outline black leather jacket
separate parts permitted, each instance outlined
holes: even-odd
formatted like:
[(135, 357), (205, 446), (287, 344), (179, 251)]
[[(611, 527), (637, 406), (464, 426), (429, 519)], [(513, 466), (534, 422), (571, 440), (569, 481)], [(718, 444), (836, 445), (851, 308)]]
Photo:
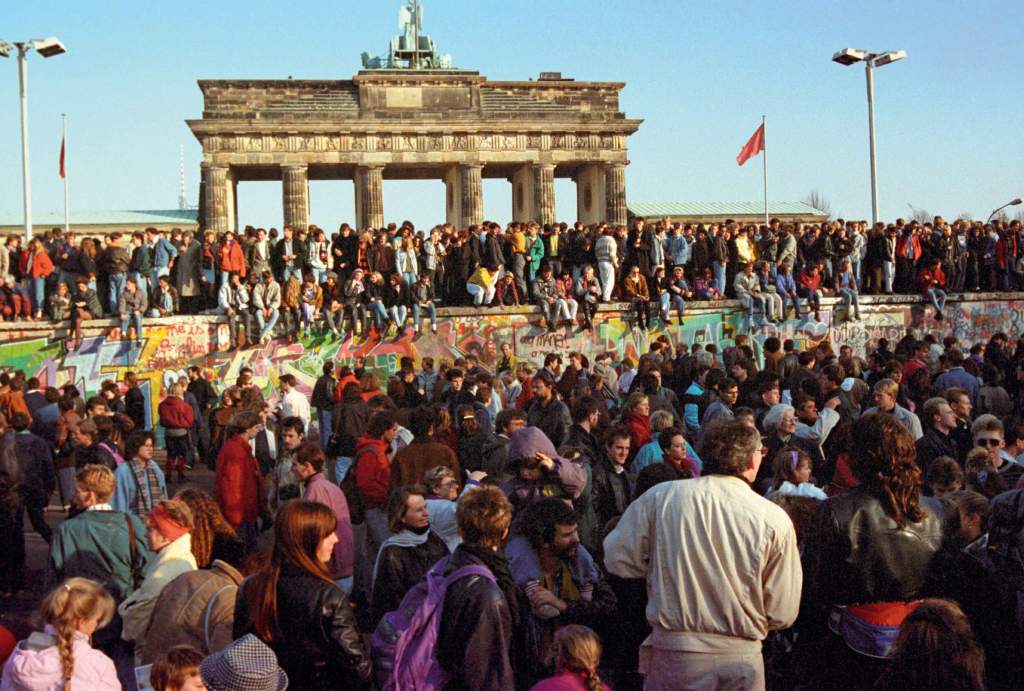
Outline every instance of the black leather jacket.
[[(516, 641), (507, 600), (501, 588), (489, 579), (474, 575), (459, 580), (446, 591), (437, 640), (437, 657), (439, 665), (453, 676), (445, 690), (510, 691), (517, 688), (514, 665), (521, 654)], [(484, 565), (481, 560), (462, 549), (456, 549), (449, 562), (446, 573), (471, 564)]]
[[(272, 640), (267, 643), (277, 655), (279, 665), (288, 675), (290, 688), (308, 691), (325, 691), (369, 688), (372, 672), (372, 665), (357, 628), (356, 619), (345, 591), (332, 583), (322, 580), (295, 566), (285, 565), (282, 569), (277, 587), (278, 625), (272, 632)], [(248, 605), (252, 579), (248, 578), (240, 584), (236, 603), (233, 635), (236, 639), (248, 633), (254, 633)]]
[(884, 511), (880, 501), (862, 488), (826, 500), (817, 511), (805, 550), (805, 578), (804, 597), (808, 604), (819, 607), (913, 600), (922, 595), (931, 563), (942, 542), (942, 506), (935, 498), (921, 497), (921, 507), (927, 513), (923, 519), (900, 528)]

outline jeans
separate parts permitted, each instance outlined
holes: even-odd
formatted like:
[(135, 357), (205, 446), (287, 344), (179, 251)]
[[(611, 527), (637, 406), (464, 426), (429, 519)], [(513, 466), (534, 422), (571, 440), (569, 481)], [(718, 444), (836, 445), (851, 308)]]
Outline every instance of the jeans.
[(471, 283), (466, 283), (467, 292), (472, 296), (474, 306), (490, 305), (494, 298), (495, 290), (494, 286), (487, 288)]
[(45, 291), (46, 277), (31, 278), (31, 292), (33, 307), (34, 314), (41, 314), (45, 306)]
[(527, 283), (525, 279), (526, 263), (526, 258), (524, 254), (520, 253), (513, 254), (512, 268), (520, 298), (524, 302), (528, 300), (529, 293)]
[(725, 266), (722, 262), (716, 261), (712, 261), (712, 268), (714, 276), (714, 283), (720, 295), (725, 296), (726, 286), (726, 273)]
[(575, 320), (577, 316), (579, 304), (574, 298), (562, 298), (558, 300), (558, 305), (565, 319), (571, 322)]
[(332, 409), (323, 409), (317, 408), (318, 418), (319, 432), (321, 448), (326, 450), (331, 435), (332, 427)]
[(407, 272), (402, 272), (402, 278), (406, 285), (410, 287), (415, 284), (417, 280), (417, 276), (415, 273)]
[(678, 318), (681, 322), (683, 318), (685, 307), (685, 302), (682, 297), (668, 292), (664, 292), (659, 297), (662, 319), (667, 323), (669, 320), (671, 306), (675, 306)]
[(850, 288), (839, 288), (838, 293), (843, 305), (846, 309), (848, 319), (851, 315), (855, 318), (859, 318), (859, 310), (858, 293)]
[(820, 311), (820, 295), (816, 290), (812, 290), (805, 288), (800, 288), (798, 291), (798, 295), (808, 301), (808, 310), (812, 310), (816, 313)]
[(161, 276), (169, 276), (169, 267), (165, 266), (163, 267), (154, 267), (151, 274), (151, 289), (153, 293), (155, 293), (159, 285), (158, 281)]
[(607, 302), (611, 299), (612, 293), (615, 286), (615, 269), (612, 262), (600, 261), (597, 266), (598, 270), (598, 276), (601, 287), (601, 297), (602, 301)]
[(126, 272), (109, 273), (108, 280), (108, 300), (110, 311), (114, 313), (118, 313), (118, 303), (120, 295), (123, 293), (127, 276)]
[(322, 268), (312, 267), (310, 271), (314, 278), (314, 282), (318, 285), (322, 284), (326, 282), (327, 274), (327, 268)]
[(372, 316), (379, 331), (383, 329), (384, 325), (389, 319), (387, 310), (381, 301), (375, 300), (368, 303), (369, 311)]
[(389, 314), (396, 327), (401, 330), (405, 323), (408, 315), (408, 307), (405, 305), (393, 305), (389, 310)]
[(426, 307), (422, 307), (418, 304), (414, 304), (412, 309), (413, 313), (413, 320), (418, 330), (421, 326), (422, 312), (424, 310), (428, 312), (432, 329), (436, 324), (436, 306), (431, 302)]
[(763, 299), (760, 295), (747, 294), (739, 296), (739, 300), (746, 310), (747, 310), (748, 316), (752, 317), (756, 308), (760, 308), (763, 313), (765, 308)]
[(884, 291), (887, 293), (892, 293), (895, 273), (895, 265), (893, 261), (883, 260), (882, 265), (883, 273)]
[(271, 309), (269, 320), (264, 314), (263, 310), (258, 310), (256, 314), (258, 325), (260, 329), (260, 339), (261, 341), (271, 336), (280, 316), (279, 309)]
[(947, 298), (946, 292), (940, 288), (930, 288), (925, 294), (931, 302), (937, 312), (942, 312)]
[(250, 328), (247, 316), (237, 312), (229, 316), (222, 311), (218, 311), (227, 317), (229, 332), (229, 339), (233, 348), (238, 342), (239, 330), (239, 325), (243, 327), (247, 338), (251, 338)]
[(282, 278), (281, 283), (283, 286), (287, 282), (292, 275), (296, 276), (301, 283), (303, 277), (301, 268), (297, 267), (287, 267), (287, 265), (284, 269)]
[(135, 339), (141, 342), (142, 336), (142, 314), (139, 312), (129, 312), (125, 317), (121, 319), (120, 325), (122, 338), (127, 338), (129, 326), (134, 325), (136, 333)]

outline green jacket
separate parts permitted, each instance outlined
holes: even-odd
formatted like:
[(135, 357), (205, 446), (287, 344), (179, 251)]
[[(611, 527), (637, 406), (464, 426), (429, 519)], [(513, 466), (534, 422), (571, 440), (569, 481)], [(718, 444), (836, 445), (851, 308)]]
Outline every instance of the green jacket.
[(146, 565), (152, 556), (146, 540), (146, 527), (139, 517), (115, 511), (96, 510), (84, 512), (60, 524), (54, 534), (50, 547), (49, 570), (52, 584), (57, 584), (67, 578), (78, 576), (95, 580), (105, 585), (118, 604), (133, 592), (128, 520), (134, 524), (139, 576), (144, 575)]

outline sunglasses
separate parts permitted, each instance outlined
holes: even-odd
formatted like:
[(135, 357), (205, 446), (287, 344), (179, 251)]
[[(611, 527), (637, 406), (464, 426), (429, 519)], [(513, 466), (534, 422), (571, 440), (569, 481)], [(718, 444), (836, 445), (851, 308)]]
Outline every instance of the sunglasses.
[(1002, 440), (993, 438), (980, 438), (975, 441), (980, 446), (995, 447), (999, 446)]

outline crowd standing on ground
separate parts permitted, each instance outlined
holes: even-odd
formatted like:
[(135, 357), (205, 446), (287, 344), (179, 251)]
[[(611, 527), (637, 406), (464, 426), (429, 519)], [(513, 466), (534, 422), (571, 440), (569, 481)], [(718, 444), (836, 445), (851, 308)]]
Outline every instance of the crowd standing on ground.
[(141, 343), (146, 318), (201, 313), (227, 316), (232, 348), (256, 344), (279, 334), (295, 339), (313, 331), (349, 338), (381, 338), (422, 332), (424, 318), (435, 331), (437, 306), (537, 307), (543, 328), (589, 328), (600, 303), (630, 303), (636, 329), (683, 319), (688, 302), (736, 298), (753, 318), (776, 322), (792, 317), (820, 320), (821, 297), (834, 295), (841, 302), (835, 318), (858, 321), (860, 294), (919, 294), (942, 320), (947, 292), (1008, 291), (1024, 288), (1024, 231), (1020, 220), (985, 222), (937, 217), (931, 222), (898, 220), (869, 227), (865, 221), (785, 222), (773, 219), (767, 224), (633, 222), (628, 226), (593, 224), (482, 223), (461, 231), (447, 224), (419, 232), (411, 222), (359, 230), (344, 222), (333, 235), (318, 227), (246, 228), (241, 233), (147, 229), (126, 235), (116, 232), (97, 239), (55, 229), (24, 244), (20, 236), (9, 236), (0, 246), (0, 319), (71, 321), (71, 349), (81, 345), (81, 321), (106, 317), (118, 318), (121, 339)]
[[(0, 555), (0, 599), (25, 588), (24, 517), (49, 545), (48, 595), (40, 607), (40, 630), (7, 650), (0, 690), (137, 688), (137, 670), (147, 670), (153, 689), (562, 689), (1019, 688), (1022, 677), (1024, 546), (1024, 336), (971, 343), (909, 331), (896, 345), (879, 339), (863, 359), (846, 344), (821, 342), (805, 350), (771, 336), (759, 359), (743, 333), (726, 348), (655, 338), (637, 363), (608, 353), (547, 353), (541, 366), (517, 359), (512, 344), (501, 344), (499, 362), (402, 358), (390, 377), (368, 369), (364, 360), (327, 362), (310, 392), (290, 373), (261, 390), (248, 367), (216, 389), (198, 366), (165, 388), (152, 420), (134, 371), (87, 398), (72, 384), (51, 388), (19, 371), (0, 372), (0, 531), (11, 537)], [(540, 256), (534, 285), (561, 310), (557, 277), (576, 271), (603, 301), (606, 270), (568, 262), (558, 267)], [(733, 282), (739, 297), (776, 318), (785, 313), (755, 295), (774, 269), (743, 262)], [(930, 276), (929, 291), (942, 270), (922, 249), (927, 229), (908, 227), (911, 248), (922, 242), (920, 258), (897, 254), (896, 277)], [(285, 254), (286, 281), (331, 283), (333, 243), (322, 268)], [(853, 319), (863, 272), (844, 255), (831, 268)], [(623, 290), (650, 298), (648, 265), (623, 260)], [(385, 282), (396, 290), (429, 277), (400, 263)], [(216, 474), (212, 495), (188, 484), (198, 463)], [(171, 278), (174, 243), (160, 251), (156, 289)], [(154, 287), (151, 281), (136, 281), (107, 276), (121, 296)], [(55, 500), (68, 515), (53, 531), (43, 513)], [(271, 268), (256, 286), (263, 301), (279, 284)], [(686, 262), (672, 261), (672, 274), (685, 302)], [(383, 299), (363, 317), (389, 319), (395, 304)], [(465, 294), (484, 305), (493, 275), (485, 263), (482, 290)], [(831, 269), (813, 262), (796, 270), (821, 282)], [(505, 291), (519, 291), (515, 256)], [(228, 246), (244, 271), (249, 249)], [(238, 288), (242, 271), (227, 271), (223, 285)], [(781, 261), (774, 280), (784, 283), (794, 268)], [(843, 240), (843, 227), (824, 230)], [(273, 329), (273, 311), (260, 328)]]

